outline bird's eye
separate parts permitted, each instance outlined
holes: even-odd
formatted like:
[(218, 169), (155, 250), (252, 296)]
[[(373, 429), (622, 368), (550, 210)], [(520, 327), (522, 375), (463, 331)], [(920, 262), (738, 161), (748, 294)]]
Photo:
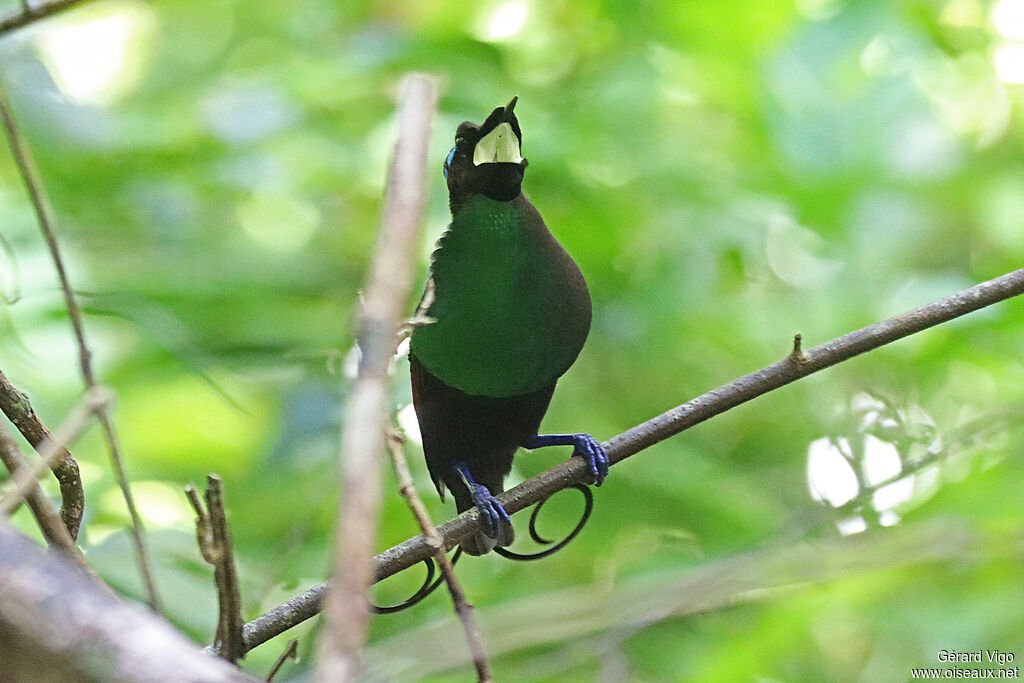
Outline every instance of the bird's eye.
[(454, 146), (448, 154), (443, 167), (443, 174), (445, 179), (447, 180), (450, 167), (454, 157), (456, 150)]

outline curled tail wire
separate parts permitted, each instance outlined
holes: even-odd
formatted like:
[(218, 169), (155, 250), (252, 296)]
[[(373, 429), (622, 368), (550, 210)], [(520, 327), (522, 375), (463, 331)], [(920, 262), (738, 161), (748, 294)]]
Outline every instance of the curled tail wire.
[[(541, 509), (551, 496), (542, 500), (535, 505), (530, 517), (529, 526), (529, 534), (537, 544), (552, 546), (534, 553), (517, 553), (502, 547), (494, 547), (494, 552), (505, 558), (518, 561), (532, 561), (547, 557), (559, 551), (575, 538), (584, 527), (589, 519), (593, 510), (594, 502), (593, 494), (588, 486), (581, 484), (576, 484), (571, 487), (581, 492), (584, 498), (584, 508), (580, 519), (572, 530), (560, 541), (556, 542), (541, 536), (537, 529), (536, 524)], [(371, 603), (371, 611), (377, 614), (389, 614), (402, 611), (417, 604), (434, 592), (444, 580), (443, 576), (435, 578), (437, 571), (433, 557), (423, 561), (427, 568), (427, 573), (422, 585), (411, 597), (400, 603), (392, 606), (379, 606)], [(463, 554), (461, 545), (452, 557), (451, 562), (453, 566)]]
[(549, 545), (555, 543), (552, 547), (533, 553), (520, 554), (501, 547), (494, 548), (494, 552), (505, 558), (518, 561), (531, 561), (550, 556), (563, 548), (576, 537), (588, 521), (593, 509), (593, 494), (588, 486), (581, 484), (576, 484), (571, 487), (581, 492), (584, 497), (584, 509), (580, 519), (567, 536), (557, 543), (542, 537), (537, 530), (536, 523), (539, 513), (543, 506), (552, 496), (547, 497), (535, 505), (530, 517), (529, 526), (529, 532), (532, 539), (540, 545)]
[[(423, 561), (427, 568), (427, 575), (422, 585), (411, 597), (396, 605), (390, 606), (379, 606), (371, 603), (370, 607), (372, 612), (378, 614), (390, 614), (402, 611), (420, 602), (434, 592), (443, 581), (444, 577), (434, 578), (437, 573), (435, 560), (428, 558)], [(463, 553), (461, 547), (456, 550), (451, 560), (453, 567)]]

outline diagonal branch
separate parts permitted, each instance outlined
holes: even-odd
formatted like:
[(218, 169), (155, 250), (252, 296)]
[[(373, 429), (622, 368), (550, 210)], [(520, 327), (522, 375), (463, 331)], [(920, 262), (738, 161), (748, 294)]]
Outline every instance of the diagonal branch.
[(68, 560), (91, 579), (98, 588), (111, 595), (112, 591), (88, 564), (82, 552), (44, 494), (37, 480), (45, 469), (54, 467), (52, 461), (61, 457), (61, 453), (66, 453), (66, 447), (80, 435), (89, 425), (98, 405), (108, 399), (104, 395), (87, 394), (58, 429), (55, 436), (49, 436), (39, 447), (40, 462), (32, 466), (28, 463), (10, 437), (6, 428), (0, 425), (0, 460), (9, 471), (15, 486), (13, 490), (0, 497), (0, 524), (15, 509), (22, 499), (26, 501), (44, 537), (50, 546), (61, 551)]
[[(505, 655), (540, 647), (555, 658), (566, 656), (566, 650), (555, 649), (561, 643), (575, 657), (590, 649), (595, 633), (628, 632), (667, 620), (782, 598), (798, 587), (824, 584), (845, 578), (869, 576), (881, 570), (922, 568), (934, 564), (958, 565), (979, 560), (983, 556), (1013, 557), (1017, 536), (1010, 530), (992, 532), (958, 519), (934, 519), (897, 525), (877, 534), (860, 534), (824, 539), (814, 538), (763, 547), (707, 561), (693, 567), (681, 567), (620, 578), (611, 592), (605, 581), (557, 589), (480, 609), (490, 628), (493, 652)], [(389, 682), (433, 680), (467, 661), (460, 648), (438, 647), (460, 636), (453, 624), (429, 619), (424, 625), (389, 636), (376, 643), (368, 665), (368, 680)], [(513, 671), (530, 671), (528, 657), (521, 657)]]
[(161, 618), (117, 598), (112, 591), (97, 588), (97, 583), (68, 565), (63, 556), (47, 552), (0, 520), (0, 640), (0, 679), (7, 681), (46, 681), (162, 683), (169, 681), (253, 682), (257, 680), (220, 659), (198, 652), (192, 642)]
[(423, 75), (411, 75), (404, 81), (399, 99), (399, 134), (388, 179), (379, 234), (364, 294), (364, 308), (357, 328), (361, 357), (358, 376), (345, 410), (340, 451), (342, 482), (342, 496), (335, 539), (335, 557), (331, 588), (326, 599), (326, 632), (321, 644), (318, 678), (324, 681), (349, 681), (358, 675), (369, 619), (368, 590), (373, 581), (372, 554), (376, 535), (380, 488), (380, 466), (389, 389), (389, 365), (397, 343), (397, 332), (411, 291), (413, 263), (426, 197), (426, 168), (430, 131), (437, 98), (437, 83)]
[(23, 0), (23, 6), (21, 11), (11, 13), (0, 18), (0, 37), (7, 33), (23, 27), (42, 19), (48, 17), (79, 4), (83, 3), (88, 0), (50, 0), (33, 5), (29, 4), (27, 0)]
[[(87, 343), (80, 309), (69, 280), (57, 241), (52, 207), (44, 191), (41, 179), (28, 147), (19, 132), (2, 87), (0, 87), (0, 118), (6, 131), (13, 158), (28, 192), (41, 231), (49, 249), (58, 277), (78, 347), (81, 373), (87, 390), (95, 393), (98, 386), (92, 366), (92, 355)], [(107, 408), (101, 405), (96, 413), (106, 441), (112, 469), (122, 493), (131, 521), (131, 536), (136, 555), (137, 563), (148, 597), (149, 606), (154, 611), (159, 611), (159, 600), (145, 539), (142, 520), (135, 503), (124, 467), (118, 438)]]
[(289, 643), (286, 649), (280, 656), (268, 673), (266, 679), (267, 683), (271, 683), (280, 670), (288, 659), (298, 662), (298, 639), (292, 639)]
[(400, 492), (405, 498), (427, 541), (434, 549), (434, 560), (437, 564), (447, 585), (455, 610), (462, 624), (464, 636), (467, 642), (476, 670), (479, 683), (486, 683), (492, 681), (487, 655), (480, 632), (473, 615), (473, 607), (467, 600), (464, 592), (454, 572), (452, 561), (448, 558), (443, 540), (429, 516), (428, 511), (417, 493), (404, 451), (402, 437), (392, 429), (388, 430), (387, 443), (398, 483)]
[(92, 417), (98, 413), (109, 400), (109, 393), (102, 391), (88, 391), (75, 407), (53, 437), (42, 443), (39, 451), (40, 459), (36, 464), (19, 471), (13, 476), (15, 486), (12, 490), (0, 498), (0, 515), (9, 514), (36, 487), (39, 476), (48, 468), (52, 467), (52, 461), (60, 457), (62, 452), (83, 433), (90, 423)]
[[(794, 381), (858, 355), (1004, 300), (1024, 293), (1024, 268), (974, 286), (953, 295), (844, 335), (806, 351), (797, 348), (784, 359), (709, 392), (630, 429), (603, 444), (612, 463), (617, 463), (655, 444), (732, 408)], [(252, 648), (319, 613), (326, 585), (321, 583), (248, 623), (244, 630), (247, 647)], [(499, 500), (510, 514), (536, 504), (558, 491), (584, 481), (586, 466), (581, 458), (572, 458), (526, 481), (500, 495)], [(375, 580), (379, 581), (432, 556), (434, 550), (426, 537), (421, 534), (383, 552), (374, 557)], [(448, 549), (478, 530), (478, 511), (470, 510), (436, 528)]]
[[(56, 513), (39, 485), (35, 482), (25, 494), (25, 499), (44, 537), (49, 545), (71, 556), (81, 556), (81, 553), (65, 525)], [(13, 478), (19, 476), (19, 472), (27, 472), (29, 465), (10, 436), (6, 427), (0, 424), (0, 460)]]
[(111, 590), (89, 566), (68, 530), (57, 516), (38, 484), (39, 476), (66, 452), (67, 447), (87, 429), (96, 413), (109, 399), (109, 394), (102, 392), (87, 392), (59, 427), (54, 435), (49, 435), (38, 447), (40, 460), (31, 466), (22, 456), (4, 428), (0, 427), (0, 459), (12, 475), (14, 488), (0, 497), (0, 520), (11, 514), (22, 500), (26, 500), (44, 536), (50, 545), (62, 551), (67, 558), (105, 590)]
[[(72, 539), (77, 539), (79, 529), (84, 509), (84, 491), (78, 465), (66, 447), (58, 455), (53, 462), (51, 468), (58, 482), (62, 501), (60, 516)], [(0, 370), (0, 409), (15, 426), (32, 447), (40, 451), (44, 442), (53, 439), (52, 435), (35, 413), (26, 395), (10, 384), (6, 376)]]

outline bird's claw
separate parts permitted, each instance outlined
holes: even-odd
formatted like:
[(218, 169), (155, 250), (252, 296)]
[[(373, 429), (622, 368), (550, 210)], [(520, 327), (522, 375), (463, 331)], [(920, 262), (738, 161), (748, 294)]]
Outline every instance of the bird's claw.
[(594, 485), (600, 486), (609, 472), (609, 461), (607, 455), (599, 442), (588, 434), (577, 434), (573, 436), (574, 455), (582, 457), (586, 460), (589, 472), (593, 480)]
[(484, 486), (477, 484), (472, 487), (472, 497), (479, 513), (481, 528), (484, 534), (490, 538), (498, 538), (502, 522), (511, 524), (510, 517), (496, 497)]

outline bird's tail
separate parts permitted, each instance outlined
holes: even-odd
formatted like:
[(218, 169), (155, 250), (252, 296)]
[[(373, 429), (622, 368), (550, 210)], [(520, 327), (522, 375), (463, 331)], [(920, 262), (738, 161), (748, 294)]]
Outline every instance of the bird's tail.
[[(504, 547), (512, 544), (514, 540), (514, 532), (511, 523), (502, 521), (496, 538), (489, 537), (482, 530), (478, 531), (472, 536), (462, 541), (460, 545), (465, 553), (476, 556), (484, 555), (496, 547)], [(453, 493), (459, 513), (475, 508), (475, 504), (468, 489), (464, 485), (453, 488)], [(502, 493), (503, 487), (500, 482), (495, 486), (484, 483), (494, 496)]]

